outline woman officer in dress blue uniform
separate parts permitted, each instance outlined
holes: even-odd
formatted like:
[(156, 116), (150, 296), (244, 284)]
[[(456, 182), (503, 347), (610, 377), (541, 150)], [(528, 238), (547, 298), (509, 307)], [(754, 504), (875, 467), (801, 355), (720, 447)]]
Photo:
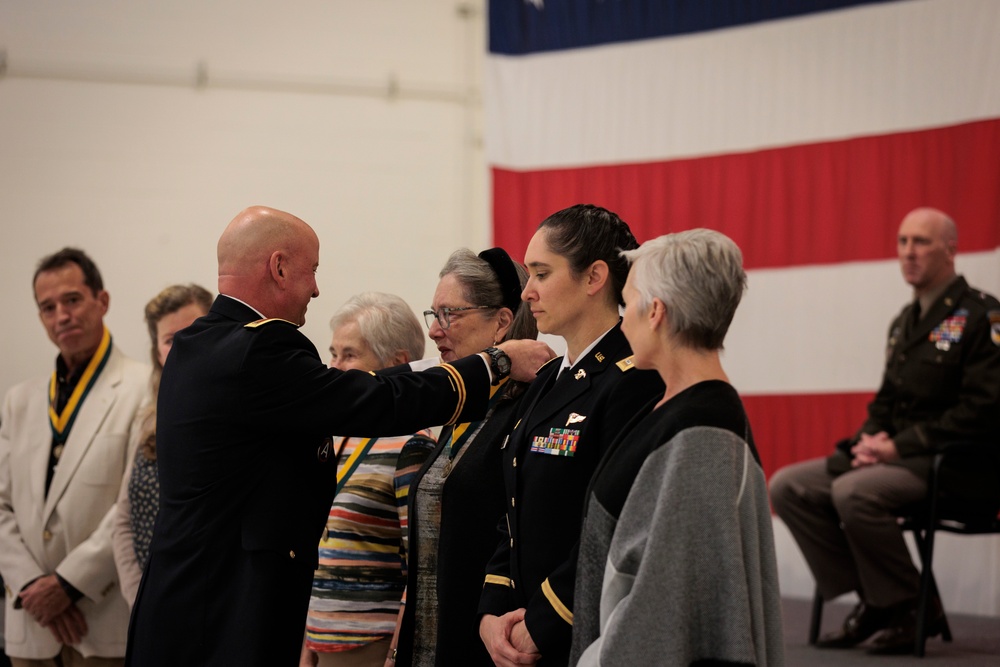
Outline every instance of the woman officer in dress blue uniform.
[(577, 205), (555, 213), (541, 223), (526, 249), (525, 262), (530, 274), (522, 296), (534, 316), (540, 332), (564, 337), (568, 352), (542, 367), (521, 403), (519, 419), (502, 447), (507, 513), (500, 527), (503, 537), (487, 569), (480, 605), (480, 636), (499, 667), (536, 661), (544, 667), (566, 665), (570, 646), (576, 555), (584, 493), (590, 477), (606, 448), (640, 408), (665, 391), (657, 373), (633, 369), (630, 347), (620, 328), (619, 305), (629, 266), (619, 252), (639, 247), (627, 225), (613, 212), (591, 205)]

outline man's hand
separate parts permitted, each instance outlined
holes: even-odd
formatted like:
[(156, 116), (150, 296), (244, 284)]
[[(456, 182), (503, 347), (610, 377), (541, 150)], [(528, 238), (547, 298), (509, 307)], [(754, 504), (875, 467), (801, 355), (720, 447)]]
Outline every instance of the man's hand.
[(522, 653), (533, 654), (539, 654), (538, 648), (532, 639), (523, 620), (514, 625), (510, 634), (510, 643)]
[(524, 382), (530, 382), (534, 380), (536, 372), (543, 364), (556, 356), (555, 352), (546, 344), (541, 341), (525, 339), (513, 339), (500, 343), (497, 347), (502, 350), (510, 357), (512, 366), (510, 375), (511, 379)]
[(53, 618), (47, 626), (59, 643), (66, 645), (77, 645), (88, 632), (88, 628), (84, 616), (75, 605), (71, 603), (65, 611)]
[(873, 435), (862, 434), (858, 442), (852, 447), (851, 452), (853, 456), (852, 465), (855, 468), (894, 461), (900, 458), (894, 442), (885, 431)]
[[(519, 665), (533, 665), (542, 657), (537, 652), (527, 653), (520, 651), (511, 642), (511, 634), (515, 626), (523, 624), (525, 609), (522, 608), (508, 613), (502, 616), (484, 615), (480, 623), (480, 636), (496, 666), (501, 667), (515, 667)], [(524, 635), (528, 635), (526, 629), (522, 628)]]
[(40, 577), (24, 588), (19, 595), (23, 608), (42, 626), (48, 627), (54, 619), (72, 605), (72, 601), (61, 586), (56, 575), (52, 574)]

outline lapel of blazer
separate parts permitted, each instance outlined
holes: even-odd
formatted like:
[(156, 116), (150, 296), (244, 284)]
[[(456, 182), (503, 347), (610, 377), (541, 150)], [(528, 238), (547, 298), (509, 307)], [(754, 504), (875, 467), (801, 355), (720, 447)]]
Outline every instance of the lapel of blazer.
[(120, 383), (122, 374), (121, 352), (114, 346), (110, 358), (88, 394), (73, 426), (59, 462), (55, 470), (45, 502), (43, 514), (43, 523), (47, 521), (105, 420), (116, 399), (116, 387)]
[[(619, 323), (582, 359), (570, 369), (565, 369), (548, 391), (538, 397), (532, 407), (523, 432), (530, 433), (541, 423), (551, 419), (553, 415), (588, 392), (599, 375), (613, 366), (628, 349), (626, 340), (621, 332)], [(560, 429), (566, 425), (557, 425)]]
[(38, 388), (32, 388), (29, 399), (32, 407), (29, 411), (27, 424), (30, 424), (30, 439), (27, 445), (27, 455), (29, 462), (29, 482), (32, 496), (40, 504), (44, 503), (45, 493), (45, 483), (52, 441), (52, 432), (48, 412), (49, 402), (48, 398), (49, 386), (49, 377), (40, 381)]
[[(927, 339), (932, 331), (953, 311), (960, 301), (962, 295), (967, 288), (967, 284), (963, 277), (959, 276), (952, 284), (932, 305), (927, 313), (910, 330), (901, 348), (907, 349), (919, 344)], [(904, 317), (911, 317), (912, 305), (904, 312)]]

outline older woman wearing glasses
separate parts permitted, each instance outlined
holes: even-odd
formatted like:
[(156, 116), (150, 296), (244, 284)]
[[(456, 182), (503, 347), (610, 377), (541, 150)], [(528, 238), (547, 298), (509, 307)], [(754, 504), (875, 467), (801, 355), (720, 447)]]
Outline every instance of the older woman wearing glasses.
[[(407, 592), (396, 652), (396, 666), (458, 665), (491, 667), (493, 663), (478, 636), (477, 610), (485, 565), (497, 546), (496, 524), (505, 513), (500, 444), (511, 430), (525, 385), (507, 380), (493, 388), (489, 410), (483, 421), (444, 427), (437, 446), (412, 483), (409, 495), (409, 547)], [(507, 339), (536, 338), (537, 328), (529, 310), (521, 304), (520, 294), (528, 273), (499, 247), (476, 254), (467, 249), (457, 250), (445, 263), (429, 310), (424, 312), (430, 336), (444, 362), (479, 352)]]

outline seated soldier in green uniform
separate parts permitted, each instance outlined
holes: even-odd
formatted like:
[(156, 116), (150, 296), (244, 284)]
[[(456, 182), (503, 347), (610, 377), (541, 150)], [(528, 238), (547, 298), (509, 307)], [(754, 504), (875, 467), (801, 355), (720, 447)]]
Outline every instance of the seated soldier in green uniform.
[[(825, 601), (854, 590), (861, 600), (839, 631), (818, 640), (820, 648), (847, 648), (873, 637), (871, 653), (908, 653), (915, 640), (919, 572), (912, 562), (896, 518), (906, 507), (926, 497), (934, 447), (956, 440), (982, 441), (993, 463), (963, 475), (961, 493), (986, 496), (1000, 484), (1000, 305), (995, 297), (971, 287), (955, 270), (957, 235), (955, 223), (941, 211), (920, 207), (905, 216), (898, 231), (898, 254), (904, 280), (914, 288), (914, 299), (890, 324), (883, 383), (868, 408), (868, 417), (855, 436), (842, 442), (830, 457), (793, 464), (777, 472), (771, 480), (770, 493), (775, 512), (784, 520), (802, 551)], [(943, 613), (936, 603), (927, 619), (930, 637), (942, 632)]]

